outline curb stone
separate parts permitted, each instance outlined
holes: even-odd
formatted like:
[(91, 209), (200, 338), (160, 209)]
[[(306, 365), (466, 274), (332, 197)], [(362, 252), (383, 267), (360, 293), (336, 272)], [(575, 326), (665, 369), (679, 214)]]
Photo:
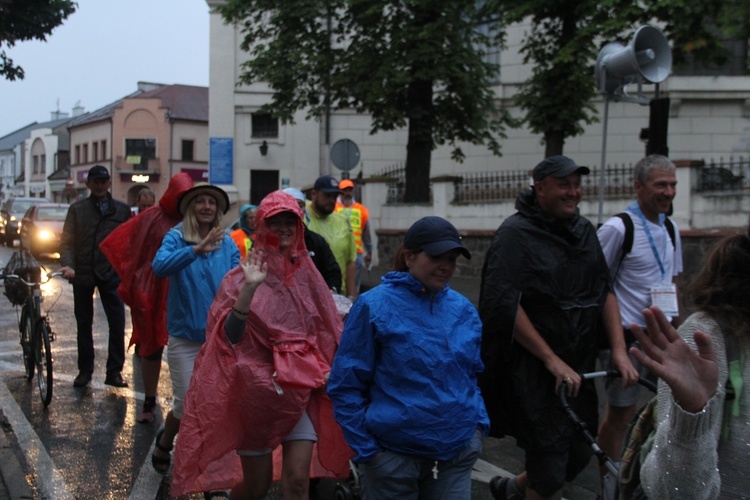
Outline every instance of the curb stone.
[(31, 489), (25, 478), (25, 475), (11, 443), (6, 435), (7, 431), (10, 427), (3, 414), (2, 419), (2, 432), (0, 432), (0, 480), (0, 498), (17, 499), (33, 499), (34, 497)]

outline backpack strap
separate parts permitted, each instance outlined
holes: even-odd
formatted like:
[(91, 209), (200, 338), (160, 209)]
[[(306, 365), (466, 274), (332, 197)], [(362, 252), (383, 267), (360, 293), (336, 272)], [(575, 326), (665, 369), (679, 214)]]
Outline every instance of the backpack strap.
[[(622, 220), (625, 227), (625, 233), (622, 248), (620, 262), (621, 263), (624, 258), (632, 249), (634, 238), (634, 225), (630, 216), (627, 212), (622, 212), (614, 215)], [(676, 233), (674, 223), (669, 218), (665, 218), (664, 224), (669, 236), (674, 250), (676, 250)]]
[(672, 243), (673, 249), (676, 250), (676, 239), (674, 223), (668, 218), (665, 218), (665, 226), (666, 228)]
[(621, 250), (621, 255), (618, 263), (617, 270), (612, 281), (614, 282), (619, 272), (622, 263), (625, 257), (632, 249), (634, 237), (634, 225), (630, 215), (626, 212), (622, 212), (614, 215), (622, 220), (625, 228), (624, 238)]

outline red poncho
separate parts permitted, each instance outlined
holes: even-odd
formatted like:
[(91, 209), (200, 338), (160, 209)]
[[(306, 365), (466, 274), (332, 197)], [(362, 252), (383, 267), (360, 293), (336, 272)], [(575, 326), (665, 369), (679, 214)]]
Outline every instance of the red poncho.
[[(224, 323), (244, 282), (243, 272), (239, 267), (232, 270), (225, 277), (209, 312), (206, 341), (196, 359), (177, 442), (171, 493), (174, 497), (196, 492), (231, 488), (242, 479), (240, 459), (235, 450), (274, 449), (274, 479), (280, 478), (280, 455), (278, 446), (295, 425), (306, 409), (319, 436), (312, 456), (311, 477), (348, 477), (351, 451), (345, 443), (341, 430), (333, 418), (332, 406), (320, 376), (330, 370), (343, 326), (330, 292), (306, 251), (301, 212), (295, 199), (288, 194), (277, 191), (268, 195), (260, 205), (256, 217), (255, 249), (267, 252), (268, 273), (266, 279), (255, 291), (242, 340), (233, 346), (229, 343), (224, 328)], [(291, 262), (279, 253), (277, 236), (270, 232), (266, 222), (269, 217), (283, 211), (292, 212), (299, 216), (296, 241)], [(274, 356), (274, 345), (312, 345), (305, 357), (300, 350)], [(290, 381), (298, 381), (301, 385), (319, 379), (314, 389), (290, 385)]]
[(142, 356), (150, 355), (167, 345), (168, 339), (166, 316), (166, 305), (169, 280), (157, 278), (152, 271), (151, 264), (165, 234), (183, 219), (178, 212), (178, 202), (180, 195), (193, 186), (193, 182), (187, 173), (179, 173), (170, 180), (168, 187), (158, 204), (137, 215), (118, 227), (100, 243), (100, 248), (117, 273), (121, 280), (118, 290), (119, 297), (131, 308), (132, 323), (133, 329), (129, 345), (139, 344), (138, 353)]

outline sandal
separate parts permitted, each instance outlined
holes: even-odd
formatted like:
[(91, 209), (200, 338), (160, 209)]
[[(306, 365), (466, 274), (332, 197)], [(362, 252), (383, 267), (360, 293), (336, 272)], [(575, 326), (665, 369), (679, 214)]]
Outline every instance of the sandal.
[(157, 433), (154, 447), (163, 453), (167, 454), (166, 458), (157, 457), (153, 452), (151, 458), (153, 469), (160, 475), (166, 475), (169, 471), (171, 464), (171, 452), (174, 446), (165, 447), (160, 444), (161, 438), (164, 432), (163, 426)]
[(155, 417), (156, 403), (155, 398), (146, 398), (143, 404), (143, 411), (139, 414), (137, 418), (137, 422), (142, 423), (150, 423), (154, 421)]

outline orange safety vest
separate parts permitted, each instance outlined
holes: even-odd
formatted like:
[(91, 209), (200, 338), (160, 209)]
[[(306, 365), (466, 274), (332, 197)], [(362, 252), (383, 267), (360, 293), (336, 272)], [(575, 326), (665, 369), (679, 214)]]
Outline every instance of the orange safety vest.
[(362, 238), (363, 231), (369, 220), (369, 212), (367, 208), (359, 202), (355, 202), (350, 206), (345, 206), (337, 201), (335, 207), (335, 211), (342, 214), (347, 217), (352, 228), (358, 255), (359, 254), (363, 254), (364, 250)]
[(240, 260), (243, 261), (246, 257), (253, 245), (253, 240), (245, 233), (244, 229), (238, 228), (230, 233), (230, 236), (237, 246), (240, 252)]

